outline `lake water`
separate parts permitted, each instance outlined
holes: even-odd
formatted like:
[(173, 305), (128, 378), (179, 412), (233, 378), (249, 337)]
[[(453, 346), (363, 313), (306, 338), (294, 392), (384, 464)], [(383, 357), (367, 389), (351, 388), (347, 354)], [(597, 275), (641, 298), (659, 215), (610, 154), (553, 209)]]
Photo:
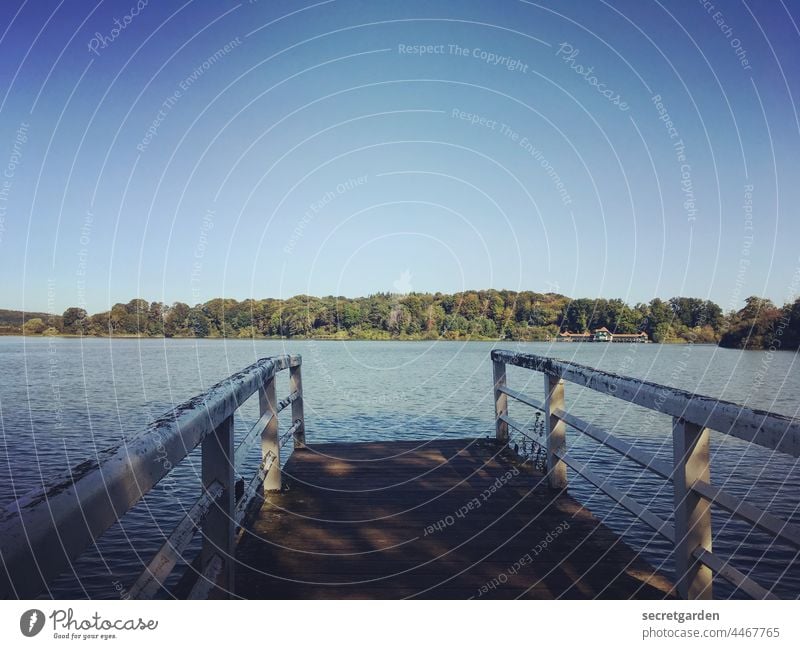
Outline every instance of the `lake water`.
[[(544, 343), (194, 340), (62, 339), (0, 337), (0, 506), (125, 437), (140, 434), (150, 420), (259, 358), (282, 353), (302, 353), (307, 437), (309, 443), (339, 440), (421, 439), (494, 435), (489, 352), (494, 347), (552, 356), (792, 416), (800, 411), (800, 374), (795, 353), (722, 350), (713, 346)], [(120, 586), (129, 586), (199, 492), (197, 452), (175, 470), (173, 480), (156, 488), (52, 586), (51, 595), (58, 597), (116, 598)], [(715, 433), (712, 437), (712, 481), (779, 516), (800, 524), (800, 469), (795, 459)], [(796, 551), (715, 512), (714, 551), (784, 598), (800, 596), (800, 559)], [(671, 462), (671, 419), (567, 383), (567, 409)], [(671, 510), (671, 486), (571, 430), (568, 443), (573, 454), (665, 518)], [(576, 476), (570, 473), (570, 492), (667, 574), (672, 569), (669, 545)], [(543, 385), (542, 375), (510, 367), (509, 384), (541, 400)], [(239, 435), (256, 420), (256, 404), (248, 402), (236, 427)], [(512, 403), (511, 417), (530, 422), (532, 410)], [(716, 597), (739, 596), (723, 582), (718, 582)], [(288, 378), (282, 372), (278, 396), (286, 395)]]

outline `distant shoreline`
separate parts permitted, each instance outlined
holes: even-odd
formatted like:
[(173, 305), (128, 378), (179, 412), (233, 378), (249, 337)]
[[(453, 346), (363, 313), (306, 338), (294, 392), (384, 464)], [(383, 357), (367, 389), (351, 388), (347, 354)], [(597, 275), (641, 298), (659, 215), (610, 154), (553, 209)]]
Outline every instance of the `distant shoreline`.
[(77, 337), (276, 340), (354, 340), (406, 341), (451, 340), (455, 341), (570, 342), (633, 342), (622, 338), (645, 337), (652, 342), (674, 344), (711, 344), (734, 349), (794, 350), (800, 348), (800, 298), (779, 307), (767, 299), (751, 296), (745, 299), (745, 308), (727, 314), (711, 300), (679, 296), (630, 305), (618, 298), (571, 298), (560, 294), (488, 289), (455, 293), (380, 293), (358, 298), (301, 296), (243, 300), (216, 298), (200, 304), (149, 302), (140, 298), (113, 305), (108, 311), (92, 314), (79, 307), (69, 307), (60, 315), (0, 309), (0, 335)]
[[(0, 332), (0, 337), (9, 338), (13, 337), (40, 340), (49, 338), (68, 339), (107, 340), (186, 340), (235, 341), (245, 342), (262, 341), (303, 341), (326, 342), (451, 342), (459, 343), (480, 342), (535, 343), (550, 343), (569, 348), (583, 343), (568, 343), (544, 339), (533, 340), (482, 338), (478, 337), (462, 338), (365, 338), (343, 337), (311, 337), (305, 336), (287, 337), (265, 336), (256, 337), (186, 336), (143, 336), (127, 334), (108, 336), (69, 334), (62, 333), (49, 335), (38, 334), (34, 335)], [(658, 343), (650, 341), (647, 345), (686, 345), (719, 347), (717, 343), (701, 342), (692, 342), (684, 340), (671, 340)], [(644, 343), (596, 343), (592, 342), (585, 344), (598, 345), (606, 344), (615, 346), (636, 345), (644, 345)]]

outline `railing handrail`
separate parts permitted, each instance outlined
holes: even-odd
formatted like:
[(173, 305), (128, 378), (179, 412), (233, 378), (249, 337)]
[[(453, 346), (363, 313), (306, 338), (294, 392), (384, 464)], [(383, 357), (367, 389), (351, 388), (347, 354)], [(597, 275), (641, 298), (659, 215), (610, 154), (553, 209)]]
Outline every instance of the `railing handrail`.
[(506, 350), (492, 350), (491, 355), (492, 360), (544, 373), (638, 405), (668, 415), (796, 457), (800, 457), (800, 421), (780, 414), (746, 407), (736, 403), (694, 393), (641, 379), (623, 376), (575, 363), (532, 354), (518, 353)]
[[(502, 350), (492, 350), (496, 435), (501, 443), (510, 444), (510, 428), (518, 431), (527, 439), (534, 440), (521, 422), (509, 416), (508, 397), (544, 413), (545, 438), (536, 443), (545, 451), (548, 484), (555, 489), (567, 489), (567, 466), (644, 523), (674, 544), (677, 590), (681, 596), (689, 598), (710, 598), (712, 594), (712, 573), (716, 573), (754, 598), (773, 598), (773, 594), (712, 552), (712, 531), (710, 509), (712, 504), (789, 544), (800, 548), (800, 526), (783, 520), (711, 484), (709, 434), (710, 429), (797, 457), (800, 446), (800, 420), (629, 377), (614, 374), (568, 361)], [(565, 407), (564, 380), (672, 416), (673, 460), (671, 464), (650, 456), (633, 445), (569, 412)], [(658, 517), (628, 494), (594, 472), (567, 451), (566, 425), (672, 483), (674, 525)], [(507, 386), (506, 365), (512, 365), (544, 373), (544, 400), (540, 401)]]
[[(0, 511), (0, 598), (29, 598), (37, 595), (93, 542), (143, 498), (152, 488), (209, 435), (228, 423), (231, 437), (234, 412), (249, 398), (268, 384), (279, 371), (290, 368), (299, 381), (299, 370), (302, 360), (299, 355), (284, 355), (262, 359), (219, 382), (202, 393), (177, 406), (151, 423), (142, 434), (97, 453), (95, 459), (85, 461), (72, 468), (69, 474), (53, 480), (21, 497)], [(293, 416), (297, 407), (302, 420), (302, 388), (298, 385), (292, 402)], [(233, 492), (233, 484), (222, 484), (223, 490)], [(232, 453), (226, 458), (229, 465), (235, 459)], [(273, 417), (279, 411), (272, 405)]]

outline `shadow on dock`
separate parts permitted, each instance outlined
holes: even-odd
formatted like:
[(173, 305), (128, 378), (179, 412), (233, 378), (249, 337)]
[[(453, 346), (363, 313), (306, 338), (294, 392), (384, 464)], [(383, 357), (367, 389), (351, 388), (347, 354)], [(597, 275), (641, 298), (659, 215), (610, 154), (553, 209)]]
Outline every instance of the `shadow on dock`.
[(315, 598), (480, 598), (659, 599), (672, 597), (672, 585), (589, 512), (564, 492), (548, 489), (545, 478), (507, 448), (490, 439), (443, 439), (431, 441), (318, 444), (294, 451), (283, 470), (284, 490), (269, 494), (237, 546), (235, 596), (258, 599)]

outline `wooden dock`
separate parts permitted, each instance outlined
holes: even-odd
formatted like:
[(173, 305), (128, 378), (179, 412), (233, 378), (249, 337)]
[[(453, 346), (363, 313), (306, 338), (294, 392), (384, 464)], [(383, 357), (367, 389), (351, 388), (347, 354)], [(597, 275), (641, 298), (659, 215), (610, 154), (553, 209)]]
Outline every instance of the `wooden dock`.
[[(99, 452), (0, 511), (0, 598), (35, 598), (195, 448), (201, 449), (201, 487), (196, 500), (124, 592), (127, 598), (181, 597), (300, 598), (663, 598), (712, 599), (714, 577), (727, 580), (741, 593), (756, 599), (776, 598), (773, 592), (733, 566), (713, 548), (712, 506), (793, 547), (800, 548), (800, 529), (795, 516), (786, 521), (734, 494), (712, 480), (711, 430), (794, 457), (800, 457), (800, 420), (548, 357), (497, 350), (491, 352), (493, 376), (485, 381), (494, 398), (494, 436), (483, 439), (442, 439), (433, 432), (428, 440), (325, 444), (307, 443), (300, 356), (284, 355), (259, 360), (153, 421), (142, 434)], [(635, 404), (672, 421), (672, 462), (659, 458), (570, 411), (564, 385), (568, 383), (606, 395), (610, 408), (620, 402)], [(585, 481), (672, 544), (673, 586), (567, 493), (569, 478)], [(580, 435), (618, 454), (620, 459), (672, 484), (673, 510), (666, 518), (653, 512), (624, 484), (615, 484), (569, 451), (571, 436)], [(542, 398), (513, 389), (506, 378), (509, 365), (542, 374)], [(257, 398), (260, 418), (236, 435), (242, 404)], [(281, 373), (288, 378), (288, 394), (279, 400), (276, 384)], [(196, 532), (202, 533), (201, 551), (187, 558)], [(173, 569), (184, 567), (177, 587), (168, 586)], [(259, 466), (247, 460), (260, 445)], [(281, 454), (290, 441), (293, 451), (283, 464)], [(281, 432), (279, 413), (292, 413)], [(796, 569), (796, 557), (784, 569)]]
[(672, 585), (566, 493), (550, 490), (542, 476), (507, 448), (490, 439), (437, 440), (313, 445), (293, 453), (284, 468), (284, 490), (268, 494), (256, 519), (243, 534), (236, 552), (235, 596), (246, 598), (449, 598), (670, 598)]

